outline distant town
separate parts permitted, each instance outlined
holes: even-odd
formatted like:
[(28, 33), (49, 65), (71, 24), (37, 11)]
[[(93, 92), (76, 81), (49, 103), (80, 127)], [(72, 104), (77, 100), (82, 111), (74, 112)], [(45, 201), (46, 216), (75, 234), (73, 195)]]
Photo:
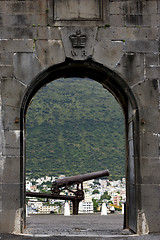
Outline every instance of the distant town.
[[(83, 185), (85, 195), (84, 200), (80, 202), (79, 207), (79, 213), (87, 213), (89, 214), (101, 211), (102, 204), (106, 204), (107, 209), (107, 213), (114, 213), (115, 211), (124, 212), (124, 208), (123, 207), (126, 200), (126, 181), (123, 177), (122, 180), (112, 181), (105, 179), (95, 179), (84, 182)], [(30, 197), (26, 197), (26, 210), (27, 214), (48, 214), (52, 213), (59, 214), (63, 214), (64, 210), (65, 200), (51, 199), (45, 201), (45, 199), (36, 198)], [(51, 190), (52, 182), (55, 181), (56, 177), (45, 176), (37, 179), (31, 178), (26, 178), (26, 191), (35, 192), (42, 192), (49, 193)], [(68, 200), (70, 207), (70, 211), (72, 214), (72, 203)], [(57, 178), (64, 178), (64, 175), (61, 175)], [(68, 193), (64, 190), (63, 193), (65, 195)]]

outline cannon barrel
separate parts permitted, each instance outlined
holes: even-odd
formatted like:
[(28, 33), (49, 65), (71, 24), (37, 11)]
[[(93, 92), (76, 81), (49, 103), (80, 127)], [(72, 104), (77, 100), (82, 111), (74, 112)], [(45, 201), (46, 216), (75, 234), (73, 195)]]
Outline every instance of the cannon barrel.
[(79, 175), (68, 177), (66, 177), (62, 179), (58, 179), (54, 181), (52, 185), (52, 189), (64, 187), (69, 186), (76, 184), (78, 184), (88, 180), (94, 179), (106, 176), (109, 176), (109, 171), (106, 169), (107, 170), (95, 172)]

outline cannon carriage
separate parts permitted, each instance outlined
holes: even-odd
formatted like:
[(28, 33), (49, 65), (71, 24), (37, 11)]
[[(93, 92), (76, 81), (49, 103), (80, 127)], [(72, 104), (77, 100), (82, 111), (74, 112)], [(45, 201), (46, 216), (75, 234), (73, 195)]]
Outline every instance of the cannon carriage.
[[(95, 172), (79, 175), (68, 177), (62, 178), (64, 179), (59, 179), (55, 180), (52, 184), (51, 193), (40, 193), (30, 192), (26, 192), (26, 196), (31, 197), (47, 198), (47, 199), (51, 198), (52, 199), (57, 199), (68, 200), (72, 201), (73, 207), (73, 213), (74, 215), (78, 215), (78, 210), (79, 202), (83, 200), (84, 200), (84, 193), (83, 186), (83, 182), (93, 179), (109, 176), (109, 171), (106, 169), (107, 170)], [(68, 192), (68, 195), (64, 195), (60, 194), (65, 190), (69, 191)], [(71, 187), (75, 186), (76, 184), (76, 188), (75, 189), (71, 188)], [(72, 193), (72, 195), (69, 195), (69, 193)]]

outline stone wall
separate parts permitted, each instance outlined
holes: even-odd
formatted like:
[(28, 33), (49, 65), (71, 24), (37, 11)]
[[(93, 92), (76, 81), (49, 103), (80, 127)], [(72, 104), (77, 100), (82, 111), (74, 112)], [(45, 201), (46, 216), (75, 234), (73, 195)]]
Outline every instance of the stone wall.
[[(137, 109), (132, 110), (138, 112), (137, 128), (139, 139), (134, 140), (134, 157), (136, 202), (137, 210), (136, 210), (137, 233), (160, 232), (160, 126), (160, 56), (159, 43), (160, 21), (160, 1), (156, 0), (87, 0), (87, 4), (85, 0), (47, 0), (5, 1), (1, 0), (0, 5), (0, 102), (0, 224), (0, 232), (22, 232), (24, 225), (24, 192), (25, 160), (22, 149), (23, 141), (20, 129), (21, 120), (20, 115), (22, 104), (28, 90), (33, 82), (47, 75), (47, 69), (63, 63), (67, 65), (68, 59), (81, 64), (90, 61), (97, 63), (110, 70), (124, 81), (137, 102)], [(85, 46), (72, 46), (71, 37), (79, 35), (86, 37)], [(133, 136), (135, 133), (133, 128)]]

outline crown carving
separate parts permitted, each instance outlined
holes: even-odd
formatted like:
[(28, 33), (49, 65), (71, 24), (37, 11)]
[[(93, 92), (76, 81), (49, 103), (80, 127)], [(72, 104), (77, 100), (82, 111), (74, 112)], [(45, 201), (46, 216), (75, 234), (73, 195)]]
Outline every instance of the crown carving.
[(85, 48), (86, 40), (87, 39), (86, 35), (82, 35), (80, 30), (78, 30), (77, 29), (76, 34), (70, 35), (69, 37), (71, 41), (73, 49), (74, 48)]

